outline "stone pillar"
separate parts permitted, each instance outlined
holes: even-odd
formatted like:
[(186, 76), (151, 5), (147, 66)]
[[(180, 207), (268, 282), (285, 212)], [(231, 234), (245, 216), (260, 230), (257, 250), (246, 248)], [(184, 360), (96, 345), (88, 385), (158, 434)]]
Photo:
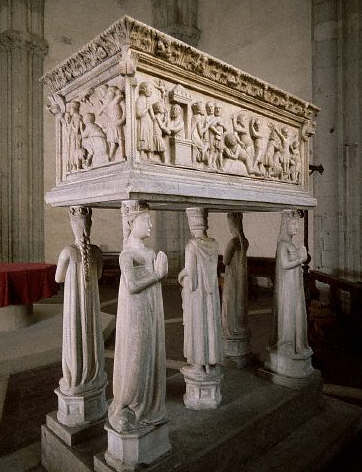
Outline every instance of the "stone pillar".
[(217, 269), (218, 257), (218, 245), (215, 239), (208, 237), (207, 232), (208, 225), (207, 216), (207, 210), (198, 207), (186, 209), (187, 216), (192, 238), (188, 241), (185, 251), (185, 267), (180, 273), (178, 279), (182, 287), (184, 332), (184, 355), (187, 360), (188, 365), (182, 368), (181, 372), (184, 376), (187, 391), (184, 395), (184, 403), (187, 408), (196, 410), (217, 408), (220, 404), (222, 399), (220, 387), (222, 377), (221, 366), (223, 362), (223, 349)]
[(42, 261), (44, 257), (43, 198), (43, 102), (42, 87), (39, 82), (43, 69), (43, 59), (47, 51), (47, 43), (43, 38), (44, 0), (34, 0), (30, 2), (25, 0), (9, 0), (1, 5), (0, 58), (0, 81), (1, 85), (0, 98), (0, 170), (1, 174), (0, 241), (0, 256), (2, 262), (21, 262)]
[(228, 213), (227, 216), (228, 225), (233, 237), (229, 242), (226, 248), (224, 256), (225, 273), (223, 290), (222, 307), (222, 324), (224, 340), (224, 355), (234, 361), (239, 368), (244, 367), (248, 364), (251, 359), (250, 340), (250, 332), (248, 328), (248, 287), (247, 264), (247, 252), (249, 243), (244, 234), (243, 229), (243, 213)]
[(362, 0), (314, 0), (312, 4), (313, 32), (313, 102), (322, 108), (318, 120), (318, 131), (314, 140), (315, 145), (314, 154), (318, 163), (322, 164), (325, 170), (323, 177), (318, 177), (318, 185), (315, 185), (315, 195), (318, 201), (318, 205), (314, 213), (315, 255), (315, 266), (323, 270), (337, 270), (347, 276), (360, 276), (362, 263), (362, 240), (360, 236), (362, 227), (362, 217), (360, 209), (362, 193), (361, 178), (361, 95), (362, 74), (360, 66), (361, 60), (361, 24)]

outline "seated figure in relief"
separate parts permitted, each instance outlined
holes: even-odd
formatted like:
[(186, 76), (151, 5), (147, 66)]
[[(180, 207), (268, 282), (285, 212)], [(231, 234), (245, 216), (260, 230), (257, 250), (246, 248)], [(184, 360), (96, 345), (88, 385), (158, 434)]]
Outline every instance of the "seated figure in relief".
[(85, 127), (82, 133), (82, 139), (83, 145), (87, 152), (87, 159), (88, 165), (92, 165), (94, 167), (101, 165), (108, 162), (108, 147), (106, 138), (105, 134), (102, 129), (99, 125), (95, 123), (95, 117), (94, 113), (87, 113), (84, 117), (84, 121)]
[(119, 432), (125, 432), (163, 423), (166, 419), (165, 397), (166, 391), (166, 364), (164, 318), (161, 281), (167, 274), (168, 270), (167, 256), (162, 251), (157, 254), (151, 249), (145, 246), (144, 240), (150, 236), (152, 227), (149, 209), (145, 203), (136, 201), (126, 201), (122, 203), (124, 246), (119, 258), (121, 273), (118, 301), (113, 386), (113, 399), (108, 412), (109, 422), (113, 429)]
[(104, 368), (104, 347), (100, 316), (100, 309), (98, 281), (102, 274), (102, 254), (99, 248), (89, 243), (91, 224), (91, 209), (84, 207), (70, 207), (70, 220), (75, 239), (73, 244), (64, 248), (59, 256), (55, 279), (59, 283), (64, 282), (63, 339), (62, 369), (63, 375), (59, 383), (61, 392), (66, 395), (79, 395), (92, 390), (96, 390), (104, 386), (106, 379)]
[(192, 237), (187, 244), (185, 251), (185, 266), (178, 276), (179, 282), (182, 286), (183, 313), (184, 325), (184, 354), (189, 365), (188, 370), (190, 374), (202, 375), (214, 372), (217, 365), (223, 362), (223, 351), (221, 327), (220, 302), (217, 276), (218, 246), (216, 240), (207, 236), (207, 215), (206, 210), (199, 208), (190, 208), (186, 210)]
[(238, 143), (237, 138), (234, 133), (226, 133), (224, 140), (225, 146), (223, 152), (225, 160), (224, 161), (224, 171), (233, 174), (246, 175), (260, 175), (260, 172), (254, 168), (251, 157), (242, 146)]

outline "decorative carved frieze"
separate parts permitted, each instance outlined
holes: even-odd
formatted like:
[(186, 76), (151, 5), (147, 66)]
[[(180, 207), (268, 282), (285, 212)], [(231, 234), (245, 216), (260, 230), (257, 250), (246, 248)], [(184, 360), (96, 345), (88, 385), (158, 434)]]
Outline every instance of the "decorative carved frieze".
[(134, 58), (129, 55), (134, 51), (152, 57), (160, 59), (164, 62), (201, 77), (263, 101), (276, 107), (307, 119), (312, 119), (319, 109), (313, 105), (304, 101), (242, 71), (146, 25), (129, 17), (124, 16), (80, 50), (53, 70), (44, 75), (43, 79), (52, 91), (59, 91), (74, 80), (116, 54), (119, 54), (121, 66), (124, 70), (126, 63), (126, 73), (135, 68)]

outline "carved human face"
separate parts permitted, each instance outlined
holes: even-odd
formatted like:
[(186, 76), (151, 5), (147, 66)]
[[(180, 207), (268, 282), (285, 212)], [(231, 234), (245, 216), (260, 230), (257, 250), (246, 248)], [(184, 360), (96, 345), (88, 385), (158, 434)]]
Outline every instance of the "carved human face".
[(164, 109), (163, 110), (163, 106), (161, 102), (157, 102), (153, 104), (153, 107), (154, 113), (159, 114), (159, 113), (163, 113)]
[(214, 103), (210, 102), (207, 102), (206, 105), (206, 111), (207, 115), (211, 116), (212, 115), (214, 114)]
[(131, 233), (131, 236), (137, 239), (141, 239), (142, 240), (147, 238), (150, 237), (151, 233), (152, 226), (151, 217), (149, 213), (148, 212), (144, 212), (139, 214), (134, 221)]
[(261, 126), (261, 123), (259, 119), (256, 119), (254, 123), (255, 127), (255, 129), (259, 131)]
[(216, 116), (220, 116), (222, 111), (222, 107), (220, 105), (216, 104), (214, 110), (215, 117)]
[(282, 135), (286, 138), (287, 138), (289, 133), (288, 134), (288, 129), (285, 127), (284, 126), (281, 130)]
[(297, 234), (298, 227), (296, 218), (289, 218), (288, 220), (287, 227), (287, 231), (288, 235), (293, 236)]
[(244, 115), (240, 113), (237, 117), (237, 123), (243, 126), (244, 126)]
[(170, 115), (172, 119), (178, 119), (181, 114), (181, 109), (179, 105), (174, 105), (171, 107), (170, 114)]
[(231, 233), (234, 237), (239, 236), (242, 228), (242, 214), (238, 215), (236, 215), (232, 213), (228, 213), (227, 216), (227, 220), (229, 228)]
[(78, 241), (84, 239), (82, 238), (86, 238), (89, 239), (92, 222), (91, 217), (89, 216), (71, 216), (70, 221), (72, 230), (76, 240)]

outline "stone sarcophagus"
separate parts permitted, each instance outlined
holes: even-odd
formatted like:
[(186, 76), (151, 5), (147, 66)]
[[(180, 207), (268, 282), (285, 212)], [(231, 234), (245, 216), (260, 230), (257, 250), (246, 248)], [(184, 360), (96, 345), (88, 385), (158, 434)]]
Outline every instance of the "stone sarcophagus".
[(47, 202), (54, 206), (85, 205), (119, 208), (123, 199), (142, 199), (148, 201), (154, 209), (181, 209), (191, 206), (206, 206), (211, 209), (274, 210), (291, 207), (308, 208), (315, 206), (315, 201), (309, 192), (309, 139), (314, 133), (317, 107), (133, 19), (126, 15), (67, 60), (45, 75), (43, 80), (50, 90), (49, 109), (56, 117), (57, 141), (57, 186), (46, 195)]

